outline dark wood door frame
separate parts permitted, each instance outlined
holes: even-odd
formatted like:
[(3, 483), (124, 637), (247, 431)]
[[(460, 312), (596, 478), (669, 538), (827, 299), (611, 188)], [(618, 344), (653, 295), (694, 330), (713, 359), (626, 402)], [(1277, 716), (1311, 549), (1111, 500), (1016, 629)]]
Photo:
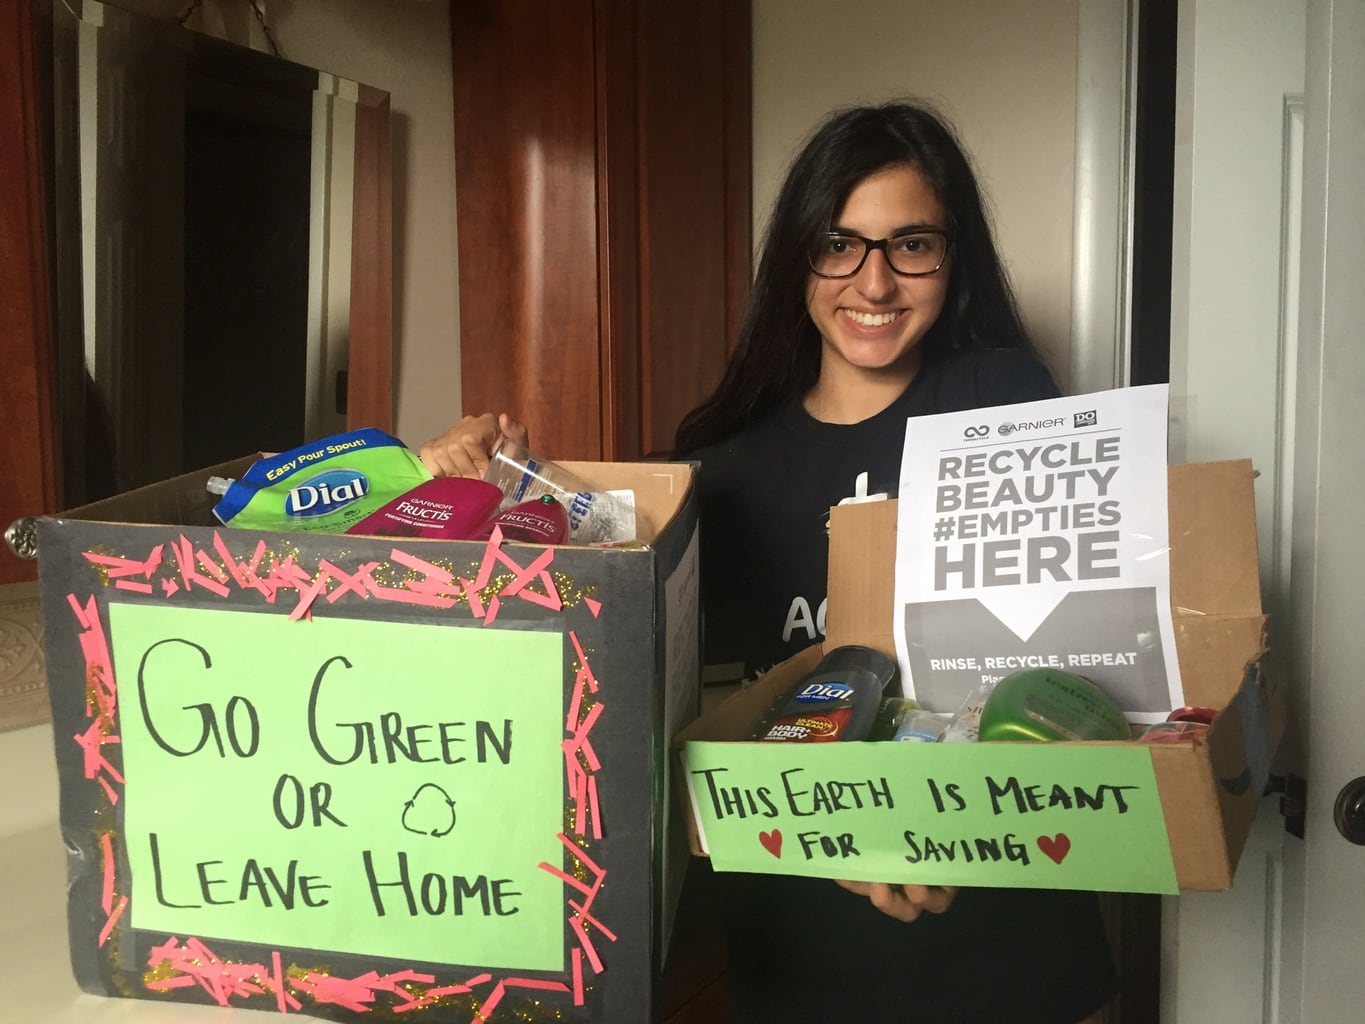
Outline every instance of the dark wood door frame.
[[(48, 227), (50, 221), (46, 173), (50, 100), (46, 68), (51, 11), (50, 0), (21, 0), (0, 6), (0, 445), (0, 530), (21, 516), (57, 511), (60, 502), (58, 434), (52, 392), (51, 305)], [(18, 560), (6, 546), (0, 552), (0, 585), (35, 579), (35, 563)]]
[(536, 0), (496, 0), (452, 6), (452, 24), (463, 407), (467, 413), (510, 411), (527, 422), (536, 445), (555, 458), (632, 459), (670, 447), (676, 422), (718, 382), (748, 293), (750, 273), (750, 17), (748, 0), (701, 0), (668, 6), (640, 0), (570, 0), (547, 6)]

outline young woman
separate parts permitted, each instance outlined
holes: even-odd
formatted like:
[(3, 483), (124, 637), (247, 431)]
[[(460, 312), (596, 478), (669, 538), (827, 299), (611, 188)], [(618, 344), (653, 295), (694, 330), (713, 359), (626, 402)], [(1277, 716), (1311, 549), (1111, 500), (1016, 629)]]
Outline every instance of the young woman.
[[(830, 507), (848, 499), (871, 500), (897, 495), (906, 417), (1050, 398), (1058, 393), (1050, 374), (1033, 356), (990, 233), (974, 173), (945, 122), (922, 106), (901, 102), (836, 111), (815, 131), (794, 161), (773, 209), (739, 343), (716, 392), (685, 418), (676, 433), (677, 455), (698, 460), (707, 661), (751, 677), (819, 639), (823, 629)], [(709, 875), (703, 864), (689, 881), (693, 897), (710, 899), (726, 915), (730, 984), (739, 1020), (747, 1022), (916, 1022), (1064, 1024), (1095, 1020), (1116, 986), (1096, 897), (1087, 893), (863, 884), (765, 875)], [(422, 449), (423, 460), (436, 472), (478, 473), (499, 430), (525, 438), (519, 423), (472, 416)]]

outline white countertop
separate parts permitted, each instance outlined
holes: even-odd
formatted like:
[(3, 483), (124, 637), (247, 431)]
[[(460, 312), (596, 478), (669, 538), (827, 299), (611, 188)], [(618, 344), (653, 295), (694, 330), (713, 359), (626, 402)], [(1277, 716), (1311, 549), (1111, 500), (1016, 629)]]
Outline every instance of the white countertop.
[(58, 822), (58, 788), (51, 725), (0, 733), (0, 774), (5, 798), (0, 803), (0, 987), (4, 998), (3, 1020), (26, 1024), (133, 1022), (140, 1024), (249, 1024), (280, 1019), (279, 1012), (203, 1006), (138, 999), (108, 998), (84, 994), (76, 984), (70, 966), (65, 903), (65, 860)]

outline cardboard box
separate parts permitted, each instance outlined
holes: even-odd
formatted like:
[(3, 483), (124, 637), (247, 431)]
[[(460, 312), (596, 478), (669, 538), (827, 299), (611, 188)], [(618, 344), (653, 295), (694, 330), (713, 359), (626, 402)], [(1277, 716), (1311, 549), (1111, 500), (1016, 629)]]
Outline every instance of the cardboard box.
[(60, 819), (70, 857), (69, 926), (73, 972), (86, 992), (303, 1013), (335, 1019), (476, 1020), (648, 1021), (688, 852), (680, 821), (668, 822), (669, 737), (696, 713), (700, 667), (694, 467), (682, 464), (568, 464), (595, 487), (632, 489), (649, 525), (647, 549), (612, 549), (424, 541), (228, 529), (214, 524), (206, 476), (240, 476), (255, 455), (52, 517), (39, 523), (40, 576), (61, 795)]
[(1169, 478), (1171, 593), (1179, 662), (1188, 703), (1221, 709), (1203, 743), (918, 744), (906, 743), (765, 744), (744, 742), (774, 699), (815, 666), (826, 649), (860, 643), (896, 657), (892, 629), (897, 502), (855, 504), (832, 509), (826, 641), (778, 666), (685, 729), (677, 738), (693, 853), (710, 856), (717, 870), (748, 870), (879, 881), (1162, 892), (1228, 889), (1283, 729), (1283, 697), (1261, 670), (1265, 621), (1260, 601), (1251, 463), (1235, 461), (1170, 467)]

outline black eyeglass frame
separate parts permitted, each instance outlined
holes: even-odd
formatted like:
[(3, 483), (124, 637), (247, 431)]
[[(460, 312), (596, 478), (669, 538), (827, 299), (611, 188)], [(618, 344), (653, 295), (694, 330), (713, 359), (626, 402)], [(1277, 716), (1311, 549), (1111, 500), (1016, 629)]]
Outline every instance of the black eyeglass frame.
[[(815, 254), (808, 256), (808, 264), (815, 275), (825, 279), (841, 279), (856, 276), (861, 270), (872, 250), (880, 250), (890, 270), (899, 276), (910, 277), (930, 276), (939, 272), (946, 261), (954, 242), (953, 232), (943, 229), (926, 229), (907, 231), (880, 239), (874, 239), (848, 232), (828, 232), (822, 237), (826, 241), (833, 238), (856, 239), (864, 245), (864, 252), (856, 267), (847, 273), (833, 274), (824, 273), (815, 268)], [(944, 245), (939, 262), (932, 270), (911, 272), (899, 270), (894, 264), (887, 249), (888, 244), (894, 240), (922, 235), (937, 235), (943, 239)]]

